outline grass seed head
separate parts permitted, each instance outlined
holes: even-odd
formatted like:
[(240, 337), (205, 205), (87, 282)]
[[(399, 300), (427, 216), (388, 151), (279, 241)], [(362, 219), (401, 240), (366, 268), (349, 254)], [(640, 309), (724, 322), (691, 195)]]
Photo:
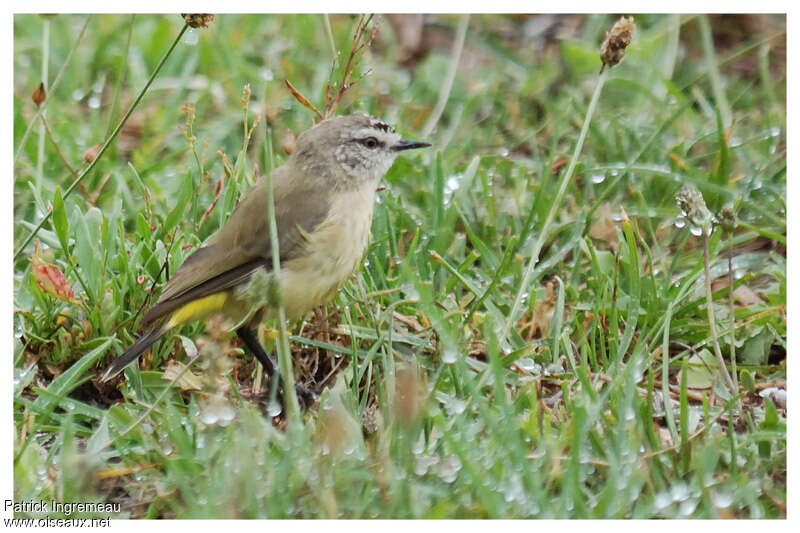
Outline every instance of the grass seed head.
[(703, 229), (707, 231), (711, 228), (714, 218), (712, 214), (707, 207), (702, 194), (694, 185), (684, 185), (678, 192), (676, 196), (676, 201), (684, 216), (692, 225)]
[(38, 87), (34, 91), (31, 95), (31, 97), (36, 106), (38, 107), (45, 101), (46, 97), (46, 93), (44, 83), (40, 83)]
[(718, 219), (723, 230), (729, 233), (731, 233), (736, 229), (737, 223), (736, 215), (733, 206), (729, 205), (725, 205), (721, 210), (718, 216)]
[(210, 23), (214, 20), (215, 14), (181, 14), (185, 21), (190, 27), (195, 28), (207, 28)]
[(600, 72), (602, 73), (606, 65), (613, 66), (619, 63), (624, 56), (626, 47), (631, 43), (635, 29), (635, 23), (633, 17), (621, 17), (614, 25), (610, 31), (606, 32), (606, 36), (600, 48), (600, 53), (603, 64)]

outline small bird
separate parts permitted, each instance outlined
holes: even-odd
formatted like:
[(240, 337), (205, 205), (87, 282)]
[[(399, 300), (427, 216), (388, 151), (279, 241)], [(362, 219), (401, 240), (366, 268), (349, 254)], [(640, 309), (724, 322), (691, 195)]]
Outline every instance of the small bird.
[(332, 298), (340, 287), (358, 267), (369, 240), (376, 187), (401, 151), (431, 146), (427, 143), (405, 139), (384, 121), (364, 114), (327, 118), (300, 135), (287, 163), (271, 172), (281, 269), (278, 277), (272, 275), (272, 247), (267, 216), (266, 183), (262, 177), (244, 196), (227, 221), (203, 246), (190, 255), (168, 281), (155, 305), (146, 312), (140, 323), (142, 333), (136, 342), (108, 366), (100, 381), (108, 381), (137, 359), (147, 348), (173, 328), (220, 312), (239, 325), (235, 332), (272, 377), (275, 372), (274, 365), (259, 341), (254, 329), (262, 320), (276, 318), (275, 305), (266, 294), (252, 295), (257, 290), (265, 291), (265, 283), (257, 283), (255, 273), (261, 273), (280, 286), (286, 317), (295, 319)]

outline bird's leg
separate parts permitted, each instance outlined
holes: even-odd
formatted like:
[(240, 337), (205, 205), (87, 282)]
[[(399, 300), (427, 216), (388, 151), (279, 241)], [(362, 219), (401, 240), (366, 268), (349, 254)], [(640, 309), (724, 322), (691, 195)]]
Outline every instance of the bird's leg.
[(275, 366), (274, 364), (260, 343), (256, 334), (254, 331), (244, 326), (243, 326), (236, 330), (237, 335), (259, 361), (268, 375), (268, 376), (273, 377), (275, 373)]
[[(237, 335), (259, 361), (270, 378), (276, 376), (275, 365), (264, 349), (254, 331), (244, 326), (236, 330)], [(314, 393), (302, 385), (297, 384), (295, 388), (299, 399), (303, 407), (307, 408), (313, 405), (315, 398)], [(282, 385), (282, 379), (279, 383)]]

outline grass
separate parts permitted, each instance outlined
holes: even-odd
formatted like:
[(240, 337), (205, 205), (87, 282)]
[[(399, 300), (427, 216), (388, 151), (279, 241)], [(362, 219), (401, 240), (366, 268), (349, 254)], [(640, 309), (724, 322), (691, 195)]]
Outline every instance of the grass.
[[(147, 82), (184, 26), (178, 16), (16, 16), (14, 20), (14, 249), (14, 500), (120, 503), (119, 517), (266, 518), (297, 517), (460, 517), (773, 518), (786, 516), (786, 410), (770, 387), (786, 388), (786, 122), (785, 17), (766, 17), (756, 33), (740, 18), (693, 16), (637, 16), (637, 33), (623, 63), (608, 70), (590, 120), (586, 116), (601, 64), (596, 49), (614, 19), (601, 15), (553, 19), (567, 38), (540, 40), (523, 31), (530, 18), (471, 15), (463, 46), (451, 46), (464, 17), (435, 16), (424, 31), (445, 41), (401, 68), (402, 45), (386, 19), (362, 63), (373, 71), (345, 94), (338, 112), (361, 110), (386, 118), (407, 136), (418, 138), (445, 91), (446, 103), (431, 135), (432, 151), (398, 158), (377, 198), (370, 245), (361, 268), (326, 309), (289, 326), (296, 380), (321, 393), (320, 403), (290, 429), (258, 367), (216, 320), (192, 324), (161, 341), (115, 387), (102, 387), (94, 378), (135, 339), (137, 318), (182, 261), (220, 226), (254, 178), (284, 161), (293, 136), (311, 126), (313, 115), (285, 90), (284, 78), (318, 106), (331, 70), (331, 46), (348, 51), (354, 16), (218, 16), (208, 29), (186, 31), (148, 87)], [(698, 187), (713, 214), (732, 203), (739, 223), (731, 234), (715, 224), (707, 244), (713, 313), (708, 313), (703, 241), (679, 211), (674, 196), (685, 183)], [(732, 396), (716, 362), (709, 318), (715, 321), (721, 352), (730, 370), (734, 338), (738, 393)], [(35, 281), (31, 232), (38, 226), (39, 260), (51, 266), (47, 291)], [(51, 64), (45, 115), (29, 99), (41, 80), (43, 56)], [(441, 91), (452, 53), (462, 54), (451, 88)], [(50, 129), (43, 151), (38, 147), (42, 115)], [(83, 163), (86, 150), (101, 145), (92, 163)], [(252, 94), (245, 106), (241, 90), (249, 82)], [(583, 148), (574, 149), (585, 126)]]

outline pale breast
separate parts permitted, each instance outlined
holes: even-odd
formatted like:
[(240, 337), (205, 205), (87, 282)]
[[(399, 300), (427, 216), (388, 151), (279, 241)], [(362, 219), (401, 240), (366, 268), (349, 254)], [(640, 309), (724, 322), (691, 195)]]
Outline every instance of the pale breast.
[(281, 282), (286, 313), (289, 318), (297, 318), (311, 309), (328, 301), (358, 267), (368, 243), (374, 204), (374, 185), (370, 184), (358, 190), (341, 193), (336, 193), (327, 218), (308, 236), (304, 253), (282, 265)]

